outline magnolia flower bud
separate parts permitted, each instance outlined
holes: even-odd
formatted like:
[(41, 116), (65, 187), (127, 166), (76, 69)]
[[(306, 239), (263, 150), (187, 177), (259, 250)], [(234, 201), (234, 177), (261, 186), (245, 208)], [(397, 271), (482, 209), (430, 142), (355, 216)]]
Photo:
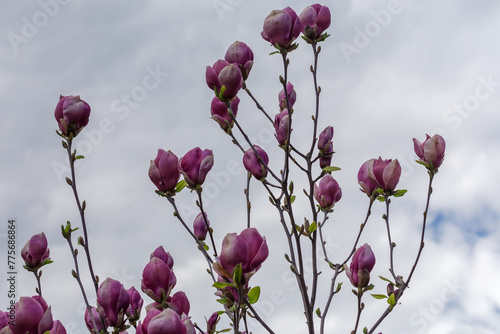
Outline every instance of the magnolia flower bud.
[(342, 192), (340, 187), (338, 183), (331, 175), (327, 174), (319, 181), (319, 183), (314, 185), (314, 196), (321, 208), (326, 210), (331, 208), (340, 200), (342, 196)]
[(229, 62), (225, 60), (221, 59), (220, 59), (215, 62), (213, 66), (207, 66), (206, 69), (206, 80), (208, 87), (212, 90), (216, 89), (220, 91), (222, 85), (220, 84), (218, 76), (222, 69), (229, 65)]
[(67, 332), (65, 328), (59, 320), (57, 320), (53, 322), (52, 330), (51, 328), (50, 333), (51, 334), (67, 334)]
[[(202, 213), (201, 213), (199, 214), (198, 214), (193, 223), (193, 232), (196, 237), (201, 241), (205, 240), (208, 231), (208, 227), (210, 223), (207, 218), (206, 223)], [(205, 216), (206, 218), (206, 214), (205, 212)]]
[(179, 170), (183, 175), (188, 186), (192, 189), (196, 189), (204, 183), (206, 176), (212, 167), (214, 163), (214, 157), (212, 151), (207, 149), (202, 151), (198, 146), (185, 154), (179, 161)]
[[(290, 119), (290, 117), (287, 109), (285, 109), (279, 113), (275, 116), (274, 124), (275, 130), (275, 136), (279, 143), (280, 147), (284, 147), (286, 144), (288, 137), (288, 130)], [(293, 129), (290, 129), (290, 134), (292, 130)]]
[(353, 258), (349, 268), (345, 267), (346, 273), (352, 284), (356, 287), (362, 288), (367, 286), (369, 282), (370, 278), (370, 273), (373, 268), (375, 264), (375, 257), (372, 251), (370, 246), (368, 244), (364, 244), (364, 245), (357, 249), (353, 256)]
[(80, 131), (88, 124), (91, 110), (90, 106), (84, 101), (80, 99), (80, 96), (61, 96), (55, 110), (55, 118), (58, 123), (59, 128), (62, 134), (68, 137), (72, 136), (73, 137), (77, 136)]
[(294, 86), (289, 82), (288, 82), (286, 86), (287, 90), (286, 94), (284, 88), (279, 92), (278, 97), (280, 109), (281, 110), (287, 109), (287, 103), (286, 98), (288, 94), (288, 99), (289, 107), (292, 108), (296, 101), (296, 93), (294, 89)]
[(362, 164), (358, 172), (358, 182), (361, 187), (361, 191), (365, 193), (370, 197), (373, 193), (378, 187), (378, 186), (370, 177), (370, 172), (373, 168), (373, 166), (375, 159), (371, 159)]
[(140, 319), (141, 310), (143, 305), (143, 300), (139, 292), (133, 287), (131, 287), (131, 288), (127, 290), (127, 295), (128, 293), (130, 299), (130, 303), (125, 313), (129, 318), (129, 321), (136, 321)]
[(445, 149), (445, 141), (443, 137), (437, 134), (431, 137), (428, 135), (426, 135), (426, 140), (422, 143), (415, 138), (413, 139), (414, 145), (414, 150), (417, 155), (420, 159), (420, 161), (428, 165), (429, 165), (428, 169), (436, 172), (441, 165), (444, 159)]
[(261, 148), (257, 145), (253, 145), (255, 150), (259, 156), (263, 163), (259, 159), (252, 148), (249, 149), (244, 153), (243, 160), (244, 167), (258, 180), (263, 180), (267, 175), (267, 170), (265, 165), (269, 164), (269, 159), (267, 153)]
[(300, 20), (296, 13), (289, 7), (287, 7), (282, 10), (274, 10), (268, 15), (264, 21), (263, 28), (261, 35), (265, 40), (270, 42), (273, 47), (277, 45), (282, 48), (288, 48), (299, 35), (302, 28)]
[(110, 278), (106, 278), (101, 284), (97, 291), (97, 309), (101, 317), (102, 318), (113, 327), (121, 327), (124, 322), (124, 316), (130, 304), (130, 296), (120, 282)]
[(237, 41), (230, 45), (225, 55), (225, 60), (230, 63), (234, 63), (238, 65), (243, 77), (243, 80), (246, 80), (251, 69), (253, 65), (254, 56), (252, 51), (244, 42)]
[[(234, 120), (229, 113), (228, 107), (227, 107), (225, 102), (220, 101), (217, 97), (214, 97), (211, 104), (211, 111), (212, 119), (214, 119), (227, 134), (232, 128), (234, 124)], [(231, 111), (233, 114), (234, 118), (236, 117), (240, 100), (237, 96), (230, 102), (231, 107)]]
[(331, 145), (332, 147), (332, 140), (334, 132), (334, 130), (332, 126), (327, 126), (320, 134), (318, 138), (318, 142), (317, 146), (320, 151), (323, 152), (323, 156), (325, 151), (326, 153)]
[(330, 12), (328, 7), (317, 4), (306, 7), (299, 16), (302, 26), (302, 31), (305, 37), (314, 42), (330, 25), (331, 21), (331, 17)]
[(158, 190), (163, 192), (167, 192), (171, 194), (175, 194), (175, 189), (180, 177), (180, 173), (178, 169), (178, 160), (177, 156), (170, 151), (165, 151), (159, 148), (157, 156), (154, 161), (152, 159), (151, 161), (148, 173), (151, 180), (156, 186)]
[(142, 291), (152, 298), (155, 302), (160, 303), (165, 302), (171, 290), (176, 285), (176, 278), (174, 272), (169, 268), (165, 262), (158, 258), (153, 257), (143, 270), (141, 287)]
[(45, 234), (43, 232), (36, 235), (32, 236), (22, 249), (21, 251), (21, 255), (25, 262), (25, 266), (26, 266), (28, 270), (33, 270), (38, 269), (46, 264), (52, 263), (52, 262), (49, 256), (50, 252)]
[(237, 65), (233, 64), (229, 64), (220, 71), (218, 78), (220, 85), (226, 87), (223, 93), (223, 97), (228, 100), (235, 98), (238, 92), (241, 88), (243, 84), (243, 79), (241, 71)]
[[(235, 233), (230, 233), (225, 236), (218, 261), (221, 267), (232, 277), (235, 267), (240, 263), (242, 267), (242, 274), (249, 278), (254, 273), (261, 267), (261, 265), (268, 256), (268, 248), (265, 237), (264, 239), (255, 228), (247, 228), (238, 235)], [(222, 275), (226, 273), (218, 273)]]
[(380, 157), (376, 160), (374, 160), (372, 169), (368, 171), (370, 179), (373, 181), (381, 188), (386, 191), (394, 191), (399, 181), (402, 169), (397, 159), (395, 160), (388, 159), (384, 160)]

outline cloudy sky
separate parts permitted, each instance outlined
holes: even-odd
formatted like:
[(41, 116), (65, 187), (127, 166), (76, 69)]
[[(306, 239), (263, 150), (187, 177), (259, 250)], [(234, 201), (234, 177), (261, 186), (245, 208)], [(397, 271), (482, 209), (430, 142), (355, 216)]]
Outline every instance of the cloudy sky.
[[(199, 324), (214, 311), (219, 310), (203, 260), (192, 240), (177, 222), (167, 201), (157, 196), (146, 172), (159, 147), (180, 155), (197, 146), (214, 150), (216, 164), (207, 179), (205, 205), (219, 245), (227, 232), (240, 232), (245, 226), (244, 171), (240, 165), (241, 156), (215, 122), (208, 118), (212, 93), (205, 84), (205, 67), (223, 57), (228, 46), (238, 39), (252, 47), (256, 59), (247, 85), (270, 114), (278, 112), (277, 96), (282, 68), (280, 56), (268, 56), (274, 50), (260, 36), (263, 20), (271, 10), (290, 6), (298, 12), (311, 3), (299, 1), (198, 0), (184, 1), (122, 1), (42, 0), (38, 1), (3, 1), (0, 7), (0, 145), (1, 253), (6, 254), (6, 226), (8, 219), (16, 219), (18, 252), (31, 235), (45, 231), (54, 263), (43, 269), (42, 284), (45, 298), (70, 333), (85, 333), (82, 317), (84, 306), (75, 280), (71, 277), (72, 259), (59, 227), (69, 221), (79, 224), (74, 198), (63, 178), (70, 175), (53, 114), (59, 95), (79, 95), (92, 106), (91, 122), (75, 141), (77, 150), (86, 157), (76, 167), (80, 196), (87, 201), (87, 217), (95, 271), (101, 278), (112, 277), (139, 290), (142, 270), (154, 249), (161, 245), (175, 257), (176, 290), (184, 290), (190, 299), (192, 319)], [(318, 80), (322, 88), (320, 127), (335, 126), (333, 164), (343, 169), (335, 174), (344, 194), (325, 230), (330, 256), (341, 261), (349, 252), (369, 201), (356, 184), (357, 169), (371, 157), (398, 158), (404, 168), (400, 187), (409, 190), (406, 196), (393, 201), (391, 216), (395, 243), (395, 265), (406, 276), (416, 254), (427, 183), (426, 170), (414, 163), (412, 138), (424, 139), (426, 134), (441, 133), (447, 140), (446, 160), (435, 180), (426, 246), (414, 279), (401, 304), (378, 329), (386, 333), (495, 333), (500, 322), (499, 207), (496, 198), (500, 184), (500, 137), (499, 133), (500, 73), (499, 57), (500, 3), (493, 0), (480, 1), (324, 1), (332, 13), (331, 37), (321, 46)], [(296, 289), (283, 257), (285, 243), (277, 216), (256, 181), (252, 185), (252, 223), (266, 236), (271, 255), (253, 280), (263, 288), (257, 308), (276, 333), (304, 333), (304, 321)], [(297, 89), (293, 140), (306, 148), (313, 109), (313, 87), (309, 67), (312, 61), (311, 47), (301, 40), (299, 49), (290, 54), (290, 80)], [(243, 93), (238, 118), (252, 138), (269, 152), (272, 168), (280, 168), (282, 155), (273, 136), (272, 127)], [(372, 275), (376, 293), (383, 293), (385, 285), (377, 276), (388, 276), (388, 252), (381, 205), (377, 205), (361, 242), (370, 242), (378, 260)], [(353, 328), (356, 304), (347, 279), (343, 274), (344, 289), (333, 303), (327, 325), (328, 333), (346, 333)], [(370, 327), (385, 309), (386, 303), (369, 298), (361, 323)], [(33, 295), (36, 282), (30, 273), (22, 271), (18, 256), (18, 295)], [(185, 219), (190, 223), (196, 215), (194, 195), (185, 190), (177, 199)], [(318, 307), (323, 307), (331, 275), (325, 267)], [(0, 304), (4, 310), (8, 304), (5, 279), (1, 280)], [(298, 191), (298, 218), (308, 215)], [(6, 273), (6, 255), (0, 259), (1, 271)], [(258, 326), (253, 333), (264, 333)]]

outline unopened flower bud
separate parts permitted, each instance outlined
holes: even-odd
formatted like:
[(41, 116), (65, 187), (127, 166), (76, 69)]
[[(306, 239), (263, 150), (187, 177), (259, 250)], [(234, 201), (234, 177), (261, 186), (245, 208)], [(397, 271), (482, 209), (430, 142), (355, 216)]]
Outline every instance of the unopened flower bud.
[[(287, 109), (285, 109), (279, 113), (275, 116), (274, 124), (275, 130), (275, 136), (279, 143), (280, 147), (285, 147), (286, 144), (288, 139), (288, 131), (290, 119), (289, 113)], [(293, 129), (290, 129), (290, 134), (292, 130)]]
[(216, 89), (220, 91), (222, 85), (220, 84), (218, 76), (222, 69), (229, 65), (229, 62), (225, 60), (221, 59), (220, 59), (215, 62), (213, 66), (207, 66), (206, 69), (206, 80), (208, 87), (212, 90)]
[(164, 309), (162, 312), (151, 319), (147, 327), (147, 334), (186, 334), (186, 327), (180, 317), (176, 312), (171, 309)]
[(55, 110), (55, 118), (58, 123), (59, 128), (62, 134), (68, 137), (72, 136), (73, 137), (77, 136), (80, 131), (88, 124), (91, 110), (90, 106), (84, 101), (80, 99), (80, 96), (61, 96)]
[(124, 316), (130, 304), (130, 296), (120, 282), (110, 278), (106, 278), (99, 287), (97, 291), (97, 309), (101, 317), (102, 318), (113, 327), (121, 327), (124, 322)]
[(361, 187), (361, 191), (365, 193), (370, 197), (373, 193), (378, 187), (377, 183), (374, 182), (370, 177), (370, 172), (373, 168), (373, 166), (375, 159), (371, 159), (362, 164), (358, 172), (358, 182)]
[(314, 185), (314, 196), (316, 200), (321, 208), (326, 210), (331, 208), (340, 200), (342, 196), (342, 192), (340, 187), (338, 183), (331, 175), (327, 174), (319, 181), (319, 183)]
[(171, 269), (173, 269), (174, 261), (174, 260), (170, 253), (165, 251), (163, 247), (164, 246), (160, 246), (156, 248), (153, 253), (150, 254), (150, 260), (154, 257), (156, 257), (160, 259), (167, 264), (167, 266)]
[[(234, 124), (234, 120), (229, 113), (229, 110), (225, 102), (220, 101), (217, 97), (214, 97), (211, 104), (211, 113), (212, 117), (220, 126), (227, 134), (232, 128)], [(232, 100), (230, 101), (231, 111), (233, 114), (234, 118), (236, 117), (240, 100), (237, 96)]]
[(370, 246), (368, 244), (364, 244), (364, 245), (358, 248), (354, 254), (352, 261), (348, 269), (345, 265), (346, 274), (350, 280), (353, 286), (361, 288), (366, 287), (369, 283), (370, 277), (370, 273), (373, 268), (375, 264), (375, 257), (372, 251)]
[(184, 314), (189, 315), (190, 305), (189, 301), (186, 295), (183, 291), (178, 291), (168, 299), (167, 300), (169, 307), (175, 311), (181, 316)]
[(329, 147), (332, 146), (332, 141), (334, 133), (334, 130), (332, 126), (327, 126), (320, 134), (318, 138), (318, 142), (317, 146), (320, 151), (323, 152), (327, 152)]
[(152, 298), (155, 302), (160, 303), (165, 302), (171, 290), (176, 285), (176, 278), (174, 273), (163, 260), (153, 257), (143, 270), (141, 287), (142, 291)]
[(230, 45), (225, 55), (225, 60), (230, 63), (234, 63), (238, 65), (241, 71), (243, 77), (243, 81), (247, 79), (251, 69), (253, 65), (254, 56), (252, 51), (244, 42), (237, 41)]
[[(208, 231), (208, 227), (210, 223), (207, 218), (206, 223), (205, 221), (203, 213), (199, 213), (195, 219), (193, 223), (193, 232), (196, 237), (201, 241), (205, 240)], [(206, 218), (206, 214), (205, 212), (205, 216)]]
[(300, 34), (302, 27), (299, 16), (289, 7), (287, 7), (282, 10), (274, 10), (268, 15), (264, 21), (263, 28), (261, 35), (265, 40), (270, 42), (272, 46), (277, 46), (287, 49)]
[(154, 161), (152, 159), (151, 161), (148, 173), (151, 180), (161, 192), (166, 192), (171, 194), (175, 194), (175, 189), (180, 177), (180, 173), (178, 167), (178, 160), (177, 156), (170, 151), (164, 151), (163, 149), (159, 149), (156, 157)]
[(212, 151), (207, 149), (202, 151), (198, 146), (185, 154), (179, 161), (179, 168), (181, 173), (182, 173), (189, 188), (194, 189), (200, 186), (204, 183), (206, 176), (212, 167), (214, 163), (214, 157)]
[(330, 26), (331, 22), (331, 15), (328, 7), (317, 4), (306, 7), (299, 16), (302, 26), (302, 31), (305, 37), (306, 37), (311, 41), (316, 41), (317, 38), (321, 36), (326, 29)]
[(44, 265), (52, 262), (49, 256), (50, 252), (45, 234), (43, 232), (36, 235), (33, 235), (30, 239), (21, 250), (21, 255), (24, 261), (25, 261), (25, 265), (28, 270), (33, 270), (38, 269)]
[(294, 86), (289, 82), (288, 81), (286, 88), (287, 88), (287, 92), (285, 94), (285, 90), (284, 88), (279, 92), (278, 97), (280, 109), (281, 110), (287, 109), (287, 103), (286, 98), (288, 94), (288, 99), (289, 107), (292, 108), (296, 101), (296, 91), (294, 90)]
[(143, 300), (139, 292), (133, 287), (132, 287), (127, 290), (127, 294), (129, 295), (130, 299), (130, 303), (125, 313), (129, 317), (129, 321), (136, 321), (140, 319), (141, 310), (143, 305)]
[(249, 149), (244, 153), (243, 160), (244, 167), (258, 180), (263, 180), (267, 176), (267, 172), (266, 165), (270, 162), (267, 153), (261, 148), (257, 145), (254, 145), (254, 148), (261, 160), (261, 162), (252, 148)]

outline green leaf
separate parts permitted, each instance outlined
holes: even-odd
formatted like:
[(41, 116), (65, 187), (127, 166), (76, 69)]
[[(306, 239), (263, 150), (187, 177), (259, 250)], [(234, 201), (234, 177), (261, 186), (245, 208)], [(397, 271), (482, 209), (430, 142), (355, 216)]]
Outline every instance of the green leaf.
[(209, 246), (205, 243), (203, 243), (203, 247), (207, 252), (209, 250)]
[(408, 191), (404, 189), (400, 190), (398, 190), (394, 193), (394, 197), (400, 197), (404, 196), (404, 194)]
[(260, 287), (258, 286), (256, 286), (251, 289), (250, 290), (248, 294), (248, 300), (250, 304), (253, 304), (257, 302), (260, 296)]
[(182, 180), (178, 182), (175, 189), (175, 192), (178, 193), (185, 187), (186, 187), (187, 184), (185, 180)]
[(231, 287), (235, 288), (235, 285), (233, 283), (219, 282), (214, 282), (212, 286), (218, 289), (222, 289), (227, 287)]
[(75, 160), (84, 159), (84, 156), (82, 155), (77, 155), (75, 158)]
[(393, 285), (395, 285), (392, 281), (382, 276), (377, 276), (384, 281), (385, 281)]
[(389, 298), (388, 298), (387, 302), (391, 307), (391, 311), (392, 309), (396, 304), (396, 301), (394, 293), (393, 292)]
[(291, 196), (290, 197), (290, 204), (291, 204), (295, 201), (296, 197), (297, 196), (293, 195)]
[(328, 172), (338, 171), (342, 169), (340, 167), (332, 166), (327, 166), (323, 168), (323, 171)]
[(242, 277), (243, 276), (242, 271), (242, 265), (243, 264), (239, 263), (235, 266), (233, 276), (233, 281), (236, 285), (237, 284), (241, 283)]
[(377, 201), (378, 200), (381, 202), (385, 202), (385, 198), (381, 196), (377, 197)]
[(309, 233), (313, 233), (317, 228), (317, 226), (316, 222), (312, 221), (314, 222), (309, 226)]
[(376, 299), (384, 299), (389, 298), (385, 295), (381, 294), (370, 294)]
[(337, 287), (336, 292), (340, 291), (341, 288), (343, 283), (338, 283)]
[(321, 313), (320, 308), (317, 308), (316, 311), (317, 316), (320, 318), (321, 318)]

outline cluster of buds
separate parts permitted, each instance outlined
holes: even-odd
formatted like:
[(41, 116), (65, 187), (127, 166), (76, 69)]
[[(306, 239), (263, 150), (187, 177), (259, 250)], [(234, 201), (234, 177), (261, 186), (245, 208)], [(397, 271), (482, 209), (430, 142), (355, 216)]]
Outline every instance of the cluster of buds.
[(159, 148), (156, 160), (151, 160), (148, 173), (151, 180), (156, 186), (159, 192), (168, 195), (175, 195), (180, 175), (182, 174), (187, 185), (192, 189), (199, 189), (205, 180), (206, 176), (213, 166), (214, 161), (213, 152), (210, 150), (201, 150), (198, 146), (185, 154), (182, 158), (178, 159), (177, 156), (170, 151), (165, 151)]
[(160, 245), (150, 256), (150, 261), (143, 270), (141, 287), (143, 292), (153, 299), (153, 303), (146, 306), (147, 313), (143, 321), (138, 323), (136, 333), (143, 334), (154, 334), (158, 333), (167, 334), (195, 334), (194, 327), (189, 317), (190, 303), (185, 293), (181, 291), (172, 294), (172, 291), (177, 281), (173, 269), (174, 261), (171, 255)]

